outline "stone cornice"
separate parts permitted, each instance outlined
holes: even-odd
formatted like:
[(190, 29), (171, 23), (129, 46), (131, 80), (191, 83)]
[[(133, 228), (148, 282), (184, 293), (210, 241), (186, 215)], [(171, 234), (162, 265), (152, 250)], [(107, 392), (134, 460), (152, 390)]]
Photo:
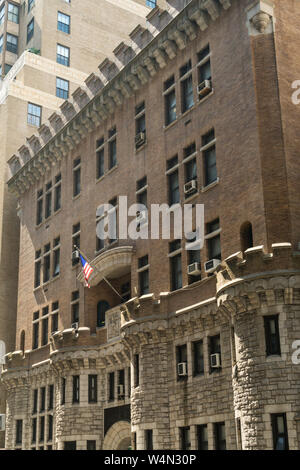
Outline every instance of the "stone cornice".
[[(54, 113), (44, 125), (51, 132), (43, 133), (42, 139), (40, 129), (35, 137), (40, 140), (40, 149), (36, 152), (27, 144), (27, 151), (20, 151), (8, 161), (11, 177), (8, 183), (9, 189), (19, 197), (38, 181), (52, 166), (58, 162), (77, 146), (87, 135), (114, 113), (117, 107), (149, 81), (159, 70), (164, 68), (169, 62), (195, 38), (199, 30), (204, 31), (209, 25), (210, 21), (216, 20), (219, 16), (222, 9), (230, 8), (232, 0), (191, 0), (169, 23), (165, 24), (165, 15), (161, 15), (161, 11), (154, 12), (150, 21), (154, 28), (149, 28), (149, 42), (139, 50), (136, 46), (133, 59), (131, 49), (123, 43), (115, 49), (115, 61), (108, 59), (102, 62), (99, 67), (99, 74), (92, 73), (86, 80), (86, 85), (78, 88), (73, 94), (72, 98), (64, 103), (58, 112)], [(136, 33), (140, 35), (140, 29), (136, 28), (130, 36), (132, 43)], [(33, 140), (37, 146), (36, 139)]]

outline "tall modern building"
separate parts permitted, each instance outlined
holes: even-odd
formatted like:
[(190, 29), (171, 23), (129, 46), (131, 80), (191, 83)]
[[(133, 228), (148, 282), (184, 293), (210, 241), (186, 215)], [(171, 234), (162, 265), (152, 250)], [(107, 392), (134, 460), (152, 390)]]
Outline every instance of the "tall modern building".
[[(130, 445), (135, 449), (225, 450), (300, 449), (300, 378), (299, 361), (300, 317), (299, 110), (292, 100), (292, 84), (298, 77), (298, 66), (300, 3), (292, 0), (192, 0), (184, 3), (168, 0), (165, 9), (154, 8), (147, 17), (147, 26), (138, 25), (114, 50), (59, 109), (49, 117), (9, 160), (9, 190), (17, 197), (20, 224), (19, 282), (15, 349), (7, 354), (2, 379), (8, 392), (6, 419), (6, 446), (10, 449), (127, 449)], [(192, 205), (194, 229), (196, 204), (204, 205), (204, 243), (171, 233), (167, 239), (151, 237), (153, 204), (181, 207)], [(104, 241), (96, 237), (96, 226), (110, 215), (124, 216), (124, 199), (126, 195), (128, 207), (139, 202), (145, 208), (129, 216), (130, 228), (139, 236), (112, 234)], [(93, 270), (86, 284), (76, 248), (81, 250)], [(98, 206), (109, 203), (109, 212), (97, 212)]]
[[(42, 126), (49, 118), (55, 127), (60, 119), (56, 113), (67, 98), (71, 99), (74, 92), (86, 79), (92, 71), (97, 71), (98, 65), (109, 57), (120, 42), (127, 39), (130, 32), (138, 25), (142, 28), (146, 26), (146, 15), (152, 12), (153, 5), (146, 6), (146, 2), (138, 0), (87, 0), (83, 1), (51, 0), (6, 1), (0, 0), (0, 241), (0, 339), (3, 349), (9, 351), (15, 348), (15, 337), (18, 277), (19, 225), (16, 209), (16, 199), (8, 194), (6, 186), (7, 174), (7, 160), (23, 146), (25, 160), (30, 158), (30, 152), (34, 152), (38, 141), (29, 137), (38, 129), (37, 136), (47, 140), (47, 128)], [(0, 414), (4, 413), (3, 392), (0, 391)], [(0, 448), (3, 444), (3, 434), (0, 430)], [(87, 84), (93, 88), (93, 80)], [(68, 105), (63, 112), (68, 114)], [(29, 147), (29, 154), (25, 155)]]

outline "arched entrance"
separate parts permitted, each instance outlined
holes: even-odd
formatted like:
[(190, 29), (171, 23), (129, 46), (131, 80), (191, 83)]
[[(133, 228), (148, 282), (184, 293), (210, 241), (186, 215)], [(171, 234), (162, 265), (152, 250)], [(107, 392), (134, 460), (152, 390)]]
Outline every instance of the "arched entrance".
[(131, 444), (131, 427), (129, 422), (125, 421), (119, 421), (112, 425), (109, 429), (104, 439), (103, 446), (103, 450), (127, 450)]

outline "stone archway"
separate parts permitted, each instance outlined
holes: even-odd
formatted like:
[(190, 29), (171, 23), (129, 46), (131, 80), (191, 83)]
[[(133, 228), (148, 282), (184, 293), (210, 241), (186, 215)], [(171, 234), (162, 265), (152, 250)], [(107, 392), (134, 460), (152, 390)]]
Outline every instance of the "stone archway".
[(131, 444), (131, 426), (129, 422), (125, 421), (119, 421), (112, 425), (109, 429), (104, 439), (102, 450), (127, 450)]

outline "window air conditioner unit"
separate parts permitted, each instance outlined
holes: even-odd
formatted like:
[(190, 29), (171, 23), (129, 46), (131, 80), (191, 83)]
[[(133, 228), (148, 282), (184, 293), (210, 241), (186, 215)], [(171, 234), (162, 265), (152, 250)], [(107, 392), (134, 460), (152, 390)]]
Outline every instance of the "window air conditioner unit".
[(205, 272), (208, 273), (214, 272), (217, 267), (221, 262), (221, 260), (217, 259), (213, 259), (208, 261), (205, 263)]
[(195, 192), (197, 189), (197, 180), (192, 180), (188, 182), (184, 185), (184, 192), (185, 194), (189, 194)]
[(77, 261), (80, 257), (79, 251), (77, 250), (75, 250), (72, 254), (72, 261)]
[(80, 323), (76, 322), (72, 324), (71, 327), (73, 329), (78, 330), (79, 328), (79, 324)]
[(4, 414), (0, 414), (0, 431), (5, 431), (5, 419), (6, 415)]
[(217, 354), (211, 354), (210, 359), (211, 364), (211, 368), (220, 368), (221, 366), (221, 357), (220, 353), (215, 353)]
[(204, 80), (203, 82), (198, 85), (197, 89), (198, 93), (200, 96), (204, 96), (211, 92), (212, 90), (212, 85), (211, 80)]
[(135, 143), (136, 147), (138, 147), (144, 144), (146, 140), (146, 136), (145, 132), (140, 132), (136, 135), (135, 139)]
[(124, 386), (122, 383), (120, 386), (119, 384), (117, 389), (118, 397), (123, 397), (124, 395)]
[(187, 363), (185, 362), (181, 363), (178, 363), (177, 366), (178, 372), (178, 376), (187, 376)]
[(197, 263), (190, 264), (188, 267), (188, 275), (195, 276), (201, 274), (201, 267), (200, 263), (196, 262)]
[(142, 212), (138, 212), (136, 218), (137, 223), (141, 225), (147, 223), (148, 219), (147, 215), (147, 211), (140, 211)]

